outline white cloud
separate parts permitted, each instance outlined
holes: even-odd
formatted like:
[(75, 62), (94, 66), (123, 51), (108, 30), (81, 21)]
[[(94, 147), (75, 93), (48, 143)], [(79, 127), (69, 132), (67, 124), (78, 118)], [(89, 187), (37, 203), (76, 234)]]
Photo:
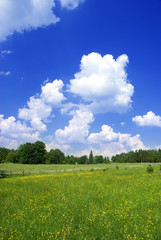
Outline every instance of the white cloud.
[(7, 138), (3, 136), (0, 136), (0, 146), (3, 147), (10, 149), (17, 149), (18, 145), (17, 141), (14, 139)]
[(62, 81), (63, 80), (55, 80), (51, 83), (46, 83), (43, 87), (42, 85), (41, 91), (42, 89), (41, 97), (44, 102), (54, 105), (58, 106), (62, 101), (66, 99), (61, 91), (62, 91), (62, 89), (64, 85)]
[[(52, 24), (55, 24), (61, 20), (54, 14), (53, 9), (55, 8), (55, 4), (56, 0), (4, 0), (0, 0), (0, 42), (6, 40), (8, 36), (12, 35), (16, 32), (22, 33), (23, 31), (28, 30), (36, 29), (40, 27), (45, 27)], [(64, 7), (68, 9), (75, 9), (77, 6), (85, 0), (60, 0), (62, 7)]]
[(157, 150), (161, 149), (161, 145), (157, 146), (154, 148)]
[(46, 120), (51, 114), (52, 110), (52, 107), (51, 106), (44, 103), (42, 99), (33, 97), (30, 97), (30, 100), (27, 102), (28, 108), (23, 108), (19, 109), (19, 118), (26, 120), (31, 121), (31, 123), (32, 127), (40, 131), (42, 131), (46, 130), (46, 126), (45, 125), (42, 121), (42, 120)]
[(87, 137), (89, 133), (89, 124), (93, 122), (94, 121), (93, 114), (90, 112), (84, 112), (80, 110), (76, 110), (78, 111), (73, 112), (73, 118), (69, 121), (69, 125), (67, 126), (65, 126), (64, 130), (60, 129), (56, 130), (55, 134), (57, 141), (61, 143), (76, 142), (83, 142), (85, 141), (85, 137)]
[(107, 157), (107, 156), (111, 158), (114, 155), (119, 154), (123, 152), (127, 152), (124, 146), (117, 142), (111, 142), (106, 144), (102, 144), (98, 147), (100, 148), (92, 147), (94, 146), (89, 146), (89, 147), (80, 151), (74, 151), (71, 153), (75, 156), (80, 156), (85, 155), (89, 156), (90, 151), (92, 150), (94, 156), (99, 155), (103, 155), (101, 156)]
[(39, 131), (40, 132), (46, 131), (47, 129), (45, 124), (37, 117), (34, 118), (30, 121), (32, 128)]
[(3, 55), (8, 55), (12, 53), (12, 51), (10, 50), (5, 50), (7, 49), (1, 51), (2, 56)]
[(75, 79), (70, 80), (69, 91), (82, 97), (86, 103), (86, 107), (90, 110), (95, 113), (107, 112), (112, 111), (121, 112), (125, 112), (131, 105), (132, 100), (131, 99), (134, 91), (134, 87), (128, 82), (126, 73), (125, 68), (128, 62), (128, 58), (126, 54), (122, 55), (115, 60), (114, 60), (113, 56), (108, 54), (102, 57), (100, 54), (94, 52), (88, 55), (84, 55), (81, 60), (80, 72), (75, 74)]
[(64, 7), (68, 9), (73, 9), (77, 7), (78, 7), (79, 4), (85, 1), (83, 0), (60, 0), (62, 7)]
[(60, 20), (55, 15), (52, 10), (55, 6), (55, 4), (53, 0), (1, 0), (0, 3), (0, 41), (2, 41), (6, 40), (7, 36), (11, 35), (15, 32), (23, 32), (24, 30), (28, 30), (35, 29), (39, 27), (42, 27), (57, 23)]
[(103, 125), (102, 127), (102, 131), (98, 133), (91, 133), (88, 138), (90, 144), (91, 143), (98, 144), (100, 153), (101, 154), (105, 156), (106, 155), (111, 156), (118, 153), (125, 152), (132, 150), (134, 151), (138, 149), (146, 149), (146, 148), (140, 138), (140, 135), (138, 134), (134, 136), (131, 136), (131, 134), (123, 134), (119, 132), (118, 133), (114, 132), (112, 128), (111, 127), (107, 125)]
[(10, 138), (20, 140), (31, 141), (35, 141), (39, 139), (39, 133), (37, 132), (33, 132), (33, 129), (27, 126), (25, 125), (27, 124), (22, 123), (18, 120), (17, 122), (15, 118), (16, 117), (11, 116), (6, 119), (5, 120), (3, 115), (0, 115), (0, 130), (1, 136), (5, 137), (6, 138)]
[(88, 136), (89, 141), (93, 143), (106, 142), (112, 141), (116, 139), (117, 137), (118, 139), (118, 134), (114, 132), (112, 128), (111, 127), (107, 125), (103, 125), (102, 127), (102, 131), (99, 133), (91, 133), (89, 137)]
[(157, 115), (151, 111), (147, 112), (147, 114), (142, 116), (136, 116), (132, 118), (132, 121), (136, 123), (139, 126), (152, 126), (161, 127), (161, 116)]
[(56, 107), (60, 107), (62, 101), (66, 99), (61, 91), (64, 85), (62, 81), (60, 80), (54, 80), (52, 83), (46, 82), (46, 84), (41, 87), (41, 92), (40, 96), (36, 97), (32, 96), (28, 102), (27, 103), (28, 107), (20, 108), (19, 111), (19, 118), (23, 119), (24, 120), (30, 121), (32, 128), (41, 132), (46, 131), (46, 125), (41, 121), (43, 121), (47, 122), (49, 117), (53, 117), (56, 115), (52, 114), (53, 106)]
[(4, 72), (5, 71), (0, 71), (0, 75), (7, 76), (11, 74), (11, 72), (10, 71)]
[(146, 148), (140, 138), (140, 135), (138, 134), (134, 136), (131, 136), (131, 134), (124, 134), (118, 133), (119, 141), (119, 143), (125, 146), (127, 150), (127, 151), (132, 150), (134, 151), (140, 149), (146, 149)]
[(59, 149), (64, 152), (65, 152), (71, 148), (71, 146), (67, 144), (65, 145), (61, 144), (61, 145), (58, 144), (53, 141), (49, 143), (46, 143), (46, 149), (48, 152), (52, 149)]

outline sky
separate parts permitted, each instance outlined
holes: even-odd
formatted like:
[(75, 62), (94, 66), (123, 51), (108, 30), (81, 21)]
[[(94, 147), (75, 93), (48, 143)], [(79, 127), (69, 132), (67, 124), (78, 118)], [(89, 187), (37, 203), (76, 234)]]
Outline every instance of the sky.
[(19, 145), (27, 142), (44, 141), (47, 150), (59, 148), (66, 154), (78, 156), (87, 155), (92, 150), (95, 155), (109, 156), (138, 149), (156, 149), (161, 148), (161, 93), (161, 0), (68, 0), (0, 0), (0, 147), (5, 147), (11, 149), (17, 149)]

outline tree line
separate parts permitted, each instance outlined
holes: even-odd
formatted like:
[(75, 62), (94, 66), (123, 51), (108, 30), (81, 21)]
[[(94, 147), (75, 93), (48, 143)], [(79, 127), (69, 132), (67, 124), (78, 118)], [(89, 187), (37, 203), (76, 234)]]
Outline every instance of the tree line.
[(112, 156), (111, 160), (112, 162), (121, 163), (138, 163), (147, 162), (154, 163), (161, 162), (161, 149), (157, 150), (145, 150), (139, 149), (141, 150), (131, 151), (127, 153), (116, 154), (115, 156)]
[(103, 157), (102, 155), (94, 156), (92, 151), (90, 152), (89, 157), (85, 155), (80, 157), (76, 157), (72, 155), (65, 156), (65, 154), (59, 149), (52, 149), (48, 152), (46, 151), (46, 147), (44, 143), (40, 141), (36, 141), (38, 142), (32, 143), (28, 142), (19, 146), (17, 150), (10, 150), (6, 148), (0, 148), (0, 163), (5, 163), (10, 162), (14, 163), (31, 164), (92, 164), (97, 163), (95, 164), (102, 163), (110, 163), (110, 161), (108, 157)]
[(30, 143), (28, 142), (19, 146), (17, 150), (8, 150), (10, 149), (0, 147), (0, 163), (5, 163), (10, 162), (14, 163), (33, 164), (89, 164), (108, 163), (112, 162), (119, 163), (134, 163), (149, 162), (153, 163), (157, 162), (161, 162), (161, 149), (157, 150), (142, 150), (142, 149), (134, 151), (131, 151), (127, 153), (116, 154), (114, 157), (113, 155), (110, 161), (108, 157), (104, 157), (100, 155), (93, 156), (93, 152), (91, 151), (89, 155), (89, 156), (84, 155), (80, 157), (76, 157), (72, 155), (65, 156), (65, 154), (59, 149), (52, 149), (48, 152), (46, 151), (46, 147), (44, 143), (40, 141), (36, 141), (35, 143)]

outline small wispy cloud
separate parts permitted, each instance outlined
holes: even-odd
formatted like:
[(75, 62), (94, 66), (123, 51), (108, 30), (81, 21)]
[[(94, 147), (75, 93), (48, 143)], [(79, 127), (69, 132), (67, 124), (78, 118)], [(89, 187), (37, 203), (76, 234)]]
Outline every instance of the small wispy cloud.
[(7, 76), (11, 74), (11, 72), (10, 71), (4, 72), (5, 71), (0, 71), (0, 76)]
[(14, 51), (8, 50), (2, 50), (1, 53), (1, 55), (8, 55), (12, 53)]

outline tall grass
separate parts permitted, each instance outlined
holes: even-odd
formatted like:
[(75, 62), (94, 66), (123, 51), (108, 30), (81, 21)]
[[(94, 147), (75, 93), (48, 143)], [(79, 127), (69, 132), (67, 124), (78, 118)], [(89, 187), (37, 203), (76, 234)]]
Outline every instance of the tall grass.
[(0, 239), (18, 239), (25, 240), (32, 239), (36, 240), (41, 239), (67, 239), (71, 240), (92, 239), (107, 239), (111, 240), (136, 239), (161, 239), (161, 177), (156, 166), (153, 174), (148, 174), (144, 168), (117, 170), (97, 171), (66, 173), (59, 173), (9, 178), (0, 180)]

